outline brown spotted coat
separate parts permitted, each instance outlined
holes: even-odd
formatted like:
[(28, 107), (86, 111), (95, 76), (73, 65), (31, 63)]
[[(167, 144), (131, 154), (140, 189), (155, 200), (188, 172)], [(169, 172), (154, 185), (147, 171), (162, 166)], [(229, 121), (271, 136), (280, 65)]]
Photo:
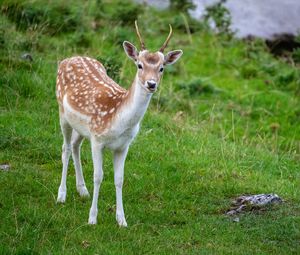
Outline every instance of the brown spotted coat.
[(117, 84), (108, 76), (104, 67), (99, 61), (86, 57), (73, 57), (63, 60), (59, 65), (57, 79), (56, 94), (60, 109), (63, 113), (63, 99), (66, 95), (69, 104), (74, 110), (84, 115), (91, 117), (90, 128), (93, 131), (99, 133), (109, 126), (113, 119), (114, 115), (128, 96), (128, 91)]

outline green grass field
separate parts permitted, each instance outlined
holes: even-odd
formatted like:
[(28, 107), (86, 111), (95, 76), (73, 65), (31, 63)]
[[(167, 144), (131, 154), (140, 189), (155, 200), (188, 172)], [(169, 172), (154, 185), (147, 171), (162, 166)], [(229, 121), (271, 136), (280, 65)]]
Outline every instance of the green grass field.
[[(8, 163), (12, 168), (8, 171), (0, 171), (0, 254), (300, 254), (300, 66), (289, 59), (275, 59), (261, 40), (247, 41), (231, 39), (225, 35), (214, 35), (204, 26), (175, 11), (158, 11), (118, 1), (55, 1), (37, 0), (24, 2), (16, 1), (2, 1), (0, 20), (0, 164)], [(82, 200), (76, 192), (74, 168), (70, 166), (67, 183), (68, 187), (67, 202), (63, 205), (55, 203), (61, 176), (61, 151), (62, 139), (58, 118), (58, 109), (55, 97), (55, 81), (58, 60), (75, 55), (85, 55), (102, 60), (112, 77), (125, 87), (130, 85), (135, 74), (135, 66), (126, 56), (121, 45), (125, 39), (138, 45), (133, 23), (136, 18), (150, 50), (157, 50), (167, 36), (169, 22), (174, 26), (174, 34), (168, 49), (182, 49), (185, 53), (178, 63), (166, 70), (158, 92), (154, 95), (138, 136), (131, 146), (126, 162), (123, 196), (128, 228), (119, 228), (115, 220), (115, 195), (111, 153), (105, 152), (104, 177), (99, 198), (98, 225), (92, 226), (87, 224), (91, 200)], [(230, 207), (231, 200), (240, 194), (276, 193), (284, 199), (284, 203), (266, 210), (241, 214), (239, 223), (224, 214)], [(82, 162), (88, 189), (91, 193), (93, 186), (92, 163), (89, 142), (85, 141), (82, 150)], [(20, 58), (25, 53), (31, 54), (33, 61)]]

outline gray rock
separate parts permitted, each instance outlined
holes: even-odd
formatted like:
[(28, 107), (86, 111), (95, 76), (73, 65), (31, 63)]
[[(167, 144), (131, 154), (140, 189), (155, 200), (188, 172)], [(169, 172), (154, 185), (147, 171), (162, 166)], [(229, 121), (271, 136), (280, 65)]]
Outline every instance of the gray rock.
[(8, 164), (1, 164), (0, 166), (0, 170), (5, 171), (9, 171), (10, 169), (10, 165)]
[(235, 215), (244, 211), (257, 210), (261, 209), (269, 205), (274, 204), (282, 203), (284, 201), (276, 194), (260, 194), (256, 195), (249, 195), (241, 196), (232, 201), (232, 206), (233, 206), (230, 210), (225, 213), (228, 215)]
[(32, 62), (33, 60), (32, 56), (30, 55), (32, 54), (26, 53), (25, 53), (21, 55), (21, 59), (26, 60)]

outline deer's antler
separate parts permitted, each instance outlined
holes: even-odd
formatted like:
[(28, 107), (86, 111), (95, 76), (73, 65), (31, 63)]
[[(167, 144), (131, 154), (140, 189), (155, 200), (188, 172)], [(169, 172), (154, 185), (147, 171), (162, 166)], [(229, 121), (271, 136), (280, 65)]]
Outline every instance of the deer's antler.
[(169, 34), (166, 40), (162, 46), (159, 51), (163, 53), (164, 50), (167, 46), (170, 39), (172, 35), (172, 27), (169, 23), (170, 30)]
[(140, 34), (137, 22), (137, 20), (135, 20), (135, 26), (137, 35), (141, 44), (141, 49), (144, 50), (145, 50), (145, 45), (143, 40)]

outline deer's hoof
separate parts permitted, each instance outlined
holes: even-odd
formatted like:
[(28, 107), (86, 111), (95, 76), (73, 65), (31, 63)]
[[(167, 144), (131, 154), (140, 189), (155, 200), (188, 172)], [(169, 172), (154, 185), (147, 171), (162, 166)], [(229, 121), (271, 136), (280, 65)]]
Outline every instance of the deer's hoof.
[(124, 215), (118, 215), (118, 213), (116, 217), (118, 225), (121, 227), (127, 227), (127, 223)]
[(89, 217), (88, 224), (93, 225), (97, 224), (97, 218), (95, 217)]
[(57, 199), (57, 203), (65, 203), (66, 197), (66, 190), (63, 190), (59, 189)]
[(84, 198), (89, 198), (90, 196), (90, 195), (86, 187), (87, 186), (77, 186), (77, 190), (80, 196)]

